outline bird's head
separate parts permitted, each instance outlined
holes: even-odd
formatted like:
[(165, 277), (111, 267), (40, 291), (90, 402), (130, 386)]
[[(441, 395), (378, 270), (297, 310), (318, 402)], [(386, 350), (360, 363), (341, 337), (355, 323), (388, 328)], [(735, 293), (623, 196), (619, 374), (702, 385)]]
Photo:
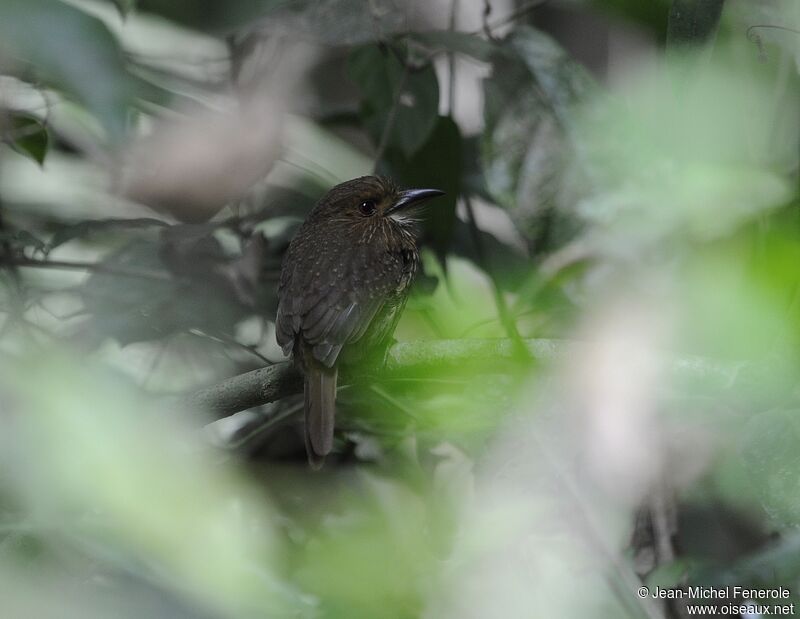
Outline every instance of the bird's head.
[(331, 221), (357, 223), (367, 223), (390, 222), (402, 226), (410, 225), (414, 222), (413, 213), (414, 209), (430, 199), (445, 194), (438, 189), (410, 189), (400, 190), (390, 178), (375, 176), (363, 176), (340, 184), (332, 188), (319, 202), (312, 216)]

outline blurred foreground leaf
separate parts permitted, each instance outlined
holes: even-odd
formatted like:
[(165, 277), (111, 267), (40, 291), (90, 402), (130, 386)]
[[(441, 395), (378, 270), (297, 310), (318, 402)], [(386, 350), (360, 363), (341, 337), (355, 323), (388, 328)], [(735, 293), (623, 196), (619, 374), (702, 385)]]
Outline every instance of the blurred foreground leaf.
[[(694, 53), (674, 54), (665, 66), (636, 76), (616, 98), (596, 101), (586, 107), (580, 126), (595, 185), (594, 192), (577, 206), (581, 217), (594, 226), (594, 240), (613, 253), (670, 238), (702, 240), (720, 238), (768, 210), (781, 206), (792, 196), (794, 182), (789, 175), (797, 166), (800, 123), (794, 111), (800, 104), (800, 92), (792, 88), (781, 94), (794, 100), (794, 106), (777, 105), (774, 92), (765, 78), (753, 65), (742, 64), (725, 54), (698, 65)], [(691, 76), (676, 81), (675, 76)]]
[[(275, 567), (279, 546), (270, 505), (235, 469), (219, 462), (175, 412), (155, 407), (114, 376), (67, 351), (53, 349), (4, 366), (0, 383), (3, 400), (15, 402), (6, 412), (6, 428), (0, 437), (0, 454), (14, 493), (37, 525), (58, 528), (92, 545), (119, 553), (132, 565), (138, 564), (156, 580), (227, 617), (283, 616), (301, 611), (306, 604), (278, 577)], [(95, 528), (71, 524), (90, 514), (103, 525)]]
[(134, 100), (134, 88), (132, 78), (127, 72), (118, 43), (101, 21), (66, 3), (56, 0), (4, 0), (0, 5), (0, 36), (4, 50), (25, 63), (29, 63), (41, 79), (60, 88), (86, 106), (101, 121), (112, 140), (119, 140), (125, 131), (128, 110)]
[(760, 497), (764, 508), (772, 519), (784, 527), (796, 527), (800, 522), (800, 499), (796, 490), (796, 483), (800, 475), (800, 410), (776, 410), (762, 413), (753, 417), (748, 423), (744, 432), (743, 456), (747, 462), (752, 482)]
[[(394, 481), (365, 475), (361, 480), (362, 490), (358, 495), (350, 495), (345, 514), (329, 518), (321, 526), (318, 536), (309, 543), (303, 557), (303, 566), (297, 576), (301, 585), (321, 598), (323, 616), (333, 619), (371, 619), (375, 617), (394, 619), (419, 617), (424, 601), (425, 593), (435, 587), (433, 557), (425, 535), (428, 523), (424, 505), (418, 497)], [(383, 564), (387, 569), (375, 569)]]

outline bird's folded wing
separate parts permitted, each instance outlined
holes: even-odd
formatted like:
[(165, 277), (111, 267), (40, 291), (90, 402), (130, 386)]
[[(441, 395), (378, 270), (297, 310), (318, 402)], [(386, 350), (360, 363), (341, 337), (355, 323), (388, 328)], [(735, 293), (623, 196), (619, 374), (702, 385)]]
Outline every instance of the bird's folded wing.
[[(382, 272), (382, 277), (371, 280), (362, 274), (359, 281), (353, 275), (353, 264), (339, 264), (337, 270), (339, 278), (319, 278), (306, 273), (291, 273), (281, 282), (280, 301), (276, 322), (277, 341), (287, 355), (291, 351), (297, 333), (311, 346), (315, 358), (328, 367), (332, 367), (345, 344), (358, 342), (363, 336), (372, 321), (384, 304), (394, 280), (391, 273)], [(402, 271), (398, 265), (397, 279)]]

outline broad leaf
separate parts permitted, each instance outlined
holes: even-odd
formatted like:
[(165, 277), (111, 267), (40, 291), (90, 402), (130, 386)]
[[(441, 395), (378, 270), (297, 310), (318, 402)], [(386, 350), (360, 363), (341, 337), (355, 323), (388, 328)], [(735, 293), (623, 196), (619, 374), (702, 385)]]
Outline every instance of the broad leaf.
[(12, 148), (36, 161), (39, 165), (43, 165), (46, 156), (49, 143), (48, 133), (44, 124), (36, 117), (29, 114), (12, 112), (10, 116), (8, 139)]
[(422, 146), (430, 135), (437, 121), (439, 101), (439, 88), (435, 71), (429, 64), (420, 69), (406, 69), (397, 57), (405, 54), (405, 50), (398, 48), (385, 48), (369, 45), (353, 50), (348, 65), (350, 75), (361, 91), (363, 98), (363, 114), (365, 124), (372, 134), (376, 144), (380, 144), (387, 130), (387, 145), (399, 147), (406, 156), (411, 155)]
[(576, 219), (569, 211), (582, 185), (570, 165), (578, 145), (572, 119), (572, 109), (591, 88), (591, 79), (549, 36), (530, 28), (521, 28), (512, 34), (493, 57), (491, 76), (484, 82), (485, 104), (485, 128), (482, 146), (484, 178), (488, 192), (497, 203), (508, 209), (527, 241), (532, 252), (539, 253), (561, 246), (574, 235), (578, 225)]
[(439, 117), (433, 132), (423, 146), (411, 158), (398, 148), (388, 150), (385, 158), (379, 165), (379, 172), (389, 175), (404, 187), (435, 188), (444, 191), (445, 195), (436, 199), (424, 208), (424, 212), (420, 217), (425, 234), (425, 239), (435, 250), (438, 256), (443, 259), (450, 245), (456, 220), (456, 206), (457, 200), (462, 191), (463, 166), (462, 161), (462, 139), (459, 128), (450, 117)]
[(0, 36), (7, 51), (35, 69), (37, 76), (49, 84), (63, 89), (89, 109), (101, 122), (112, 139), (120, 139), (125, 131), (128, 110), (134, 100), (133, 80), (127, 72), (118, 43), (104, 24), (99, 20), (76, 8), (58, 0), (4, 0), (0, 5)]

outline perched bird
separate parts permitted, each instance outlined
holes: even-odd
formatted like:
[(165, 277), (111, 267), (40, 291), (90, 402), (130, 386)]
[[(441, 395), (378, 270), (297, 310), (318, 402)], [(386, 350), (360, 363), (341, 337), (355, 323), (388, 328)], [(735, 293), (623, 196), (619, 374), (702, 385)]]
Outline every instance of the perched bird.
[(444, 192), (433, 189), (399, 190), (389, 178), (366, 175), (335, 186), (318, 202), (291, 242), (283, 261), (278, 293), (279, 299), (276, 322), (277, 341), (287, 355), (292, 353), (296, 364), (304, 375), (305, 441), (310, 464), (317, 469), (332, 449), (338, 365), (353, 363), (382, 350), (388, 345), (405, 303), (420, 260), (413, 228), (412, 208)]

